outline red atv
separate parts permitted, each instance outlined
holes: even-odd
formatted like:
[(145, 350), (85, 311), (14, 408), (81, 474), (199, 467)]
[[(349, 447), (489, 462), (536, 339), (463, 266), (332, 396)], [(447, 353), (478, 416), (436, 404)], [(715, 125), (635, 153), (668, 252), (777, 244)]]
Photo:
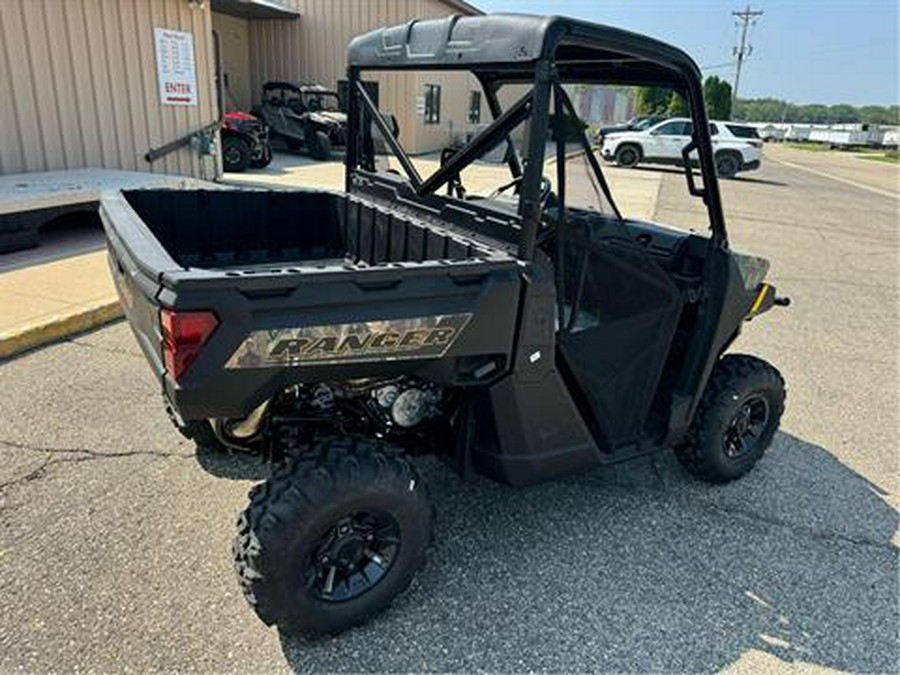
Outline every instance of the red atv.
[(224, 116), (224, 122), (221, 130), (223, 167), (225, 172), (241, 172), (248, 168), (263, 168), (271, 162), (272, 152), (269, 140), (269, 131), (268, 126), (265, 122), (250, 114), (241, 112), (227, 112)]

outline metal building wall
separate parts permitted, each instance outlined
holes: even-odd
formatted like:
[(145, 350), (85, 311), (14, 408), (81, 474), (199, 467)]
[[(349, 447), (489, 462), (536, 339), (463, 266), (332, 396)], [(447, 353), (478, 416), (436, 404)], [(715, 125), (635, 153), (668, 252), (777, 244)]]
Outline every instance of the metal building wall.
[(223, 80), (223, 104), (227, 111), (250, 111), (253, 100), (249, 66), (249, 20), (228, 15), (213, 11), (211, 16), (212, 26), (218, 38), (220, 67)]
[[(460, 12), (441, 0), (281, 0), (283, 4), (299, 10), (300, 18), (296, 21), (270, 20), (250, 21), (250, 76), (254, 103), (258, 103), (262, 84), (269, 79), (322, 84), (332, 89), (346, 76), (346, 46), (353, 37), (383, 26), (405, 23), (413, 18), (441, 17)], [(443, 146), (449, 138), (449, 124), (451, 111), (456, 118), (454, 129), (458, 131), (466, 118), (468, 88), (465, 75), (443, 75), (442, 105), (448, 112), (439, 128), (423, 129), (422, 115), (416, 112), (416, 97), (424, 94), (420, 77), (414, 73), (377, 74), (380, 108), (396, 116), (401, 130), (400, 143), (413, 152), (427, 151)]]
[[(210, 14), (208, 4), (191, 3), (187, 0), (0, 0), (0, 173), (92, 167), (158, 172), (210, 178), (215, 177), (215, 157), (200, 159), (195, 151), (183, 148), (150, 165), (142, 157), (148, 150), (189, 134), (219, 117), (214, 87)], [(163, 106), (159, 100), (153, 31), (154, 26), (193, 32), (199, 101), (197, 106)]]

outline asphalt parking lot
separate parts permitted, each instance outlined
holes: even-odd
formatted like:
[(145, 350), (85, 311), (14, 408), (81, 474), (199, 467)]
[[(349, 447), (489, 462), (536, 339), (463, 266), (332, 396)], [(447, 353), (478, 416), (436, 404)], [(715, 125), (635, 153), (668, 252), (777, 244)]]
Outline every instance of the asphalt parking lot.
[[(867, 191), (864, 171), (895, 170), (877, 165), (853, 176), (854, 185), (823, 176), (816, 159), (777, 149), (761, 170), (722, 185), (734, 247), (770, 258), (775, 282), (794, 302), (750, 324), (735, 349), (761, 355), (781, 368), (789, 385), (788, 409), (774, 446), (750, 476), (734, 484), (714, 488), (689, 479), (670, 455), (519, 491), (481, 480), (463, 482), (434, 460), (420, 462), (438, 510), (436, 551), (425, 570), (386, 614), (339, 637), (311, 641), (283, 637), (261, 625), (247, 607), (233, 578), (229, 550), (235, 516), (268, 467), (254, 458), (199, 453), (169, 425), (148, 368), (126, 324), (121, 323), (0, 363), (0, 671), (95, 670), (257, 672), (280, 671), (712, 671), (757, 672), (798, 667), (896, 673), (898, 666), (898, 396), (898, 201), (879, 187)], [(704, 224), (698, 202), (686, 196), (683, 175), (664, 170), (655, 214), (661, 222), (700, 228)]]

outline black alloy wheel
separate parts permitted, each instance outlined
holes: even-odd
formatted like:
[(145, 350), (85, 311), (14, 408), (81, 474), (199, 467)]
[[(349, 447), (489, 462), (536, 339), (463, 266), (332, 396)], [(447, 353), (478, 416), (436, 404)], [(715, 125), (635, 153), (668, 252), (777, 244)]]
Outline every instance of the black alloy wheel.
[(769, 420), (770, 412), (769, 404), (764, 396), (756, 394), (748, 397), (739, 407), (728, 426), (723, 437), (723, 450), (726, 456), (733, 459), (756, 452), (760, 443)]
[(383, 579), (395, 561), (401, 543), (399, 526), (393, 516), (383, 511), (374, 510), (354, 513), (342, 518), (326, 532), (314, 548), (306, 569), (306, 586), (314, 596), (326, 602), (339, 602), (356, 598), (370, 590)]

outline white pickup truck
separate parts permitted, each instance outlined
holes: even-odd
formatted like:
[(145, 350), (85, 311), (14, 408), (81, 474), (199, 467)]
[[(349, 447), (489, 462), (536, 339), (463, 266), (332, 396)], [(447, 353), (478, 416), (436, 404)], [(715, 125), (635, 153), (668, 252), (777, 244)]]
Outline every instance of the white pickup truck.
[[(688, 118), (672, 118), (658, 123), (644, 130), (624, 131), (605, 135), (601, 147), (601, 155), (605, 160), (615, 162), (618, 166), (633, 167), (641, 163), (684, 165), (683, 150), (692, 139), (692, 121)], [(762, 154), (762, 141), (753, 127), (731, 122), (710, 121), (710, 130), (718, 176), (731, 179), (739, 172), (760, 168)]]

